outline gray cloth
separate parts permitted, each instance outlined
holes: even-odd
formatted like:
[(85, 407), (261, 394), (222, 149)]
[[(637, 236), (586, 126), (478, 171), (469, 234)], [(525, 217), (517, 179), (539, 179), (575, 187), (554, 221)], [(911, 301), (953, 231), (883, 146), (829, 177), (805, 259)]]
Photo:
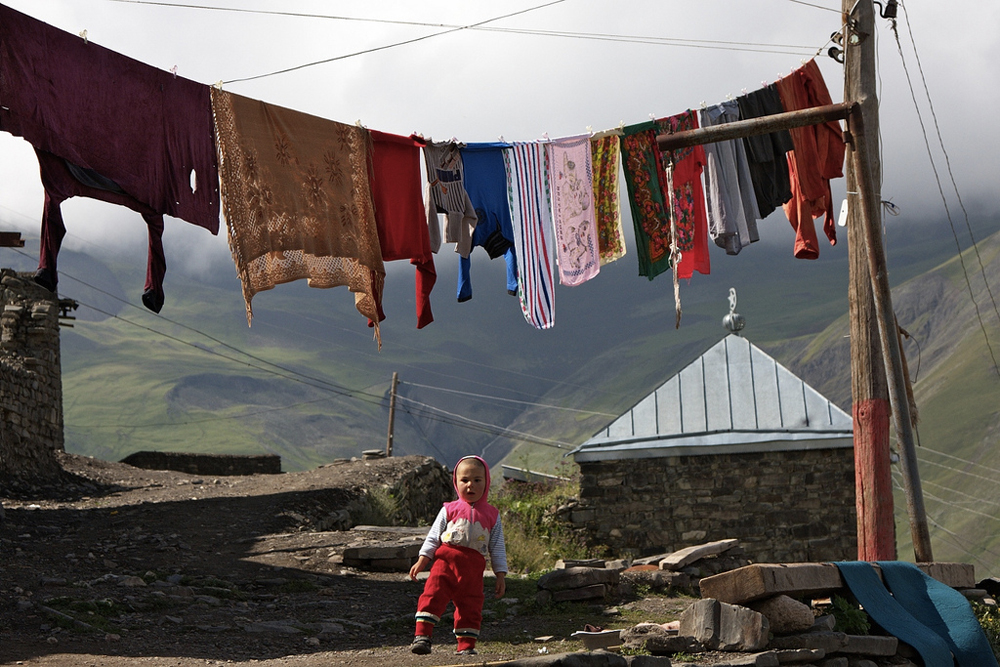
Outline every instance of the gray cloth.
[[(740, 139), (705, 144), (706, 166), (704, 173), (709, 231), (716, 244), (726, 250), (727, 254), (736, 255), (742, 248), (759, 239), (756, 221), (760, 217), (744, 144)], [(700, 110), (701, 127), (709, 127), (739, 120), (739, 106), (734, 99)]]

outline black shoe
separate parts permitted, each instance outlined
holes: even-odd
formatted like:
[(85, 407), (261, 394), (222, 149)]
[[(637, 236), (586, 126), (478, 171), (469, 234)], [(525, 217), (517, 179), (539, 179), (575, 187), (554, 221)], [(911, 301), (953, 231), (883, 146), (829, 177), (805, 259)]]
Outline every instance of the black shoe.
[(475, 648), (467, 648), (462, 650), (456, 651), (456, 655), (477, 655), (478, 653)]
[(417, 635), (414, 638), (411, 644), (411, 652), (415, 654), (423, 655), (431, 653), (431, 640), (429, 637)]

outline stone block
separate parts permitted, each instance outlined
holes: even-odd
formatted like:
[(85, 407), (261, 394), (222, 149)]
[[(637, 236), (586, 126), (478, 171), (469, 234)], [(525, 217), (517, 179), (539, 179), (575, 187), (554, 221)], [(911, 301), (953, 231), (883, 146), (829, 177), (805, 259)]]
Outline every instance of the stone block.
[(650, 623), (641, 623), (633, 627), (623, 630), (621, 634), (621, 640), (627, 648), (635, 650), (645, 650), (655, 655), (671, 655), (675, 653), (700, 651), (701, 647), (693, 637), (683, 635), (668, 631), (661, 625)]
[(801, 648), (822, 649), (828, 654), (839, 652), (847, 643), (847, 635), (839, 632), (809, 632), (801, 634), (773, 637), (768, 646), (773, 649), (796, 649)]
[(603, 599), (607, 592), (607, 586), (604, 584), (595, 584), (584, 587), (552, 591), (552, 600), (555, 602), (576, 601), (594, 599)]
[(715, 647), (717, 643), (719, 625), (720, 607), (719, 602), (714, 599), (702, 599), (691, 604), (680, 616), (679, 635), (687, 636), (706, 646)]
[(775, 651), (779, 664), (798, 663), (813, 663), (825, 657), (825, 651), (822, 649), (789, 649)]
[(394, 544), (375, 546), (349, 547), (344, 549), (343, 554), (345, 564), (349, 561), (384, 560), (408, 559), (418, 557), (421, 546), (420, 542), (408, 544)]
[(916, 566), (926, 574), (943, 583), (954, 588), (974, 588), (976, 585), (974, 565), (970, 563), (944, 562), (931, 562), (929, 563), (916, 563)]
[(840, 653), (872, 655), (873, 656), (890, 656), (895, 655), (899, 647), (899, 641), (896, 637), (890, 636), (864, 635), (846, 635), (846, 642), (844, 646), (839, 649)]
[(781, 595), (748, 604), (751, 608), (767, 616), (771, 632), (777, 635), (804, 632), (812, 628), (815, 622), (815, 618), (809, 606), (786, 595)]
[(769, 639), (769, 628), (767, 619), (764, 615), (745, 607), (720, 603), (720, 622), (718, 640), (718, 649), (725, 651), (738, 651), (747, 652), (760, 651), (766, 647)]
[(619, 583), (620, 576), (618, 571), (601, 568), (573, 567), (559, 570), (554, 570), (540, 577), (537, 583), (539, 588), (554, 591), (585, 587), (597, 584), (604, 584), (615, 585)]
[(817, 667), (849, 667), (849, 661), (847, 657), (839, 656), (838, 657), (826, 658), (817, 663)]
[(671, 662), (669, 657), (657, 655), (633, 655), (625, 657), (628, 667), (671, 667)]
[(738, 539), (726, 539), (690, 547), (673, 552), (659, 561), (659, 567), (663, 570), (677, 571), (702, 558), (722, 553), (739, 545)]
[(797, 598), (840, 590), (844, 585), (836, 566), (828, 563), (794, 563), (790, 564), (755, 564), (701, 579), (699, 583), (702, 597), (715, 599), (732, 604), (741, 604), (768, 597), (784, 594)]

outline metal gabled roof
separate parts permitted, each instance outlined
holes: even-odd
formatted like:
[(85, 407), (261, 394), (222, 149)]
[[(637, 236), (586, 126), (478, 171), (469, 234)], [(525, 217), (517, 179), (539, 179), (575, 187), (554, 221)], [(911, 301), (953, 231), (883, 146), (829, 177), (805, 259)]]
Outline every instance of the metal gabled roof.
[(853, 446), (852, 420), (849, 415), (749, 341), (730, 334), (602, 430), (570, 453), (579, 462), (624, 458), (635, 458), (849, 447)]

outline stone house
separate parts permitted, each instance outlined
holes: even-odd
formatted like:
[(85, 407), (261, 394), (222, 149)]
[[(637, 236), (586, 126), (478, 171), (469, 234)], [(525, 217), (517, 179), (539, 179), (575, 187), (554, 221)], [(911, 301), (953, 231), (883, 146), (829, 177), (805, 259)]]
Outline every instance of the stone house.
[(856, 516), (852, 421), (850, 416), (745, 338), (731, 333), (571, 453), (582, 473), (579, 504), (569, 515), (573, 524), (584, 531), (590, 543), (635, 556), (671, 551), (708, 541), (737, 538), (753, 562), (797, 562), (854, 559), (856, 555)]

